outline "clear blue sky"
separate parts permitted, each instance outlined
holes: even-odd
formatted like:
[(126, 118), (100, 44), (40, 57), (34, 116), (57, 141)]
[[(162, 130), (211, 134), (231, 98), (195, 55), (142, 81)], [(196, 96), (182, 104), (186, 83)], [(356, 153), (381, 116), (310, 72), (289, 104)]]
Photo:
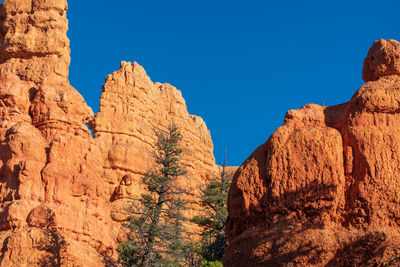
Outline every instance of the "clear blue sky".
[(228, 165), (240, 165), (254, 149), (266, 141), (272, 132), (283, 123), (284, 116), (287, 110), (297, 108), (309, 103), (332, 105), (348, 101), (356, 90), (362, 85), (361, 72), (364, 57), (375, 38), (400, 39), (399, 1), (345, 1), (245, 1), (139, 0), (87, 1), (69, 0), (69, 12), (72, 61), (70, 72), (70, 83), (79, 90), (93, 110), (97, 113), (102, 84), (106, 75), (118, 69), (121, 60), (136, 61), (143, 66), (153, 81), (168, 82), (182, 91), (190, 113), (202, 116), (211, 132), (217, 162), (222, 161), (225, 145), (228, 149)]

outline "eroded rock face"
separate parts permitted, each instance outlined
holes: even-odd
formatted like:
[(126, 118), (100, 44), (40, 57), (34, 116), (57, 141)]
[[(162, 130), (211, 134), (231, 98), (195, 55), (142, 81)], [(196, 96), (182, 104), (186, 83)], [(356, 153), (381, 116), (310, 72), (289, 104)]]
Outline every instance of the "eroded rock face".
[(54, 83), (68, 83), (68, 69), (70, 62), (69, 40), (66, 35), (68, 28), (68, 22), (66, 17), (67, 7), (67, 2), (62, 0), (13, 0), (3, 2), (1, 7), (0, 20), (0, 45), (0, 57), (1, 61), (0, 74), (10, 72), (20, 77), (21, 79), (38, 83), (45, 79), (51, 80)]
[[(123, 63), (120, 70), (107, 77), (100, 105), (100, 113), (95, 116), (82, 97), (68, 82), (68, 69), (70, 61), (69, 41), (66, 35), (68, 28), (66, 0), (5, 0), (0, 6), (0, 215), (0, 266), (110, 266), (116, 257), (115, 247), (124, 237), (120, 224), (126, 217), (123, 207), (141, 193), (140, 177), (151, 165), (151, 153), (156, 136), (152, 129), (163, 130), (172, 122), (182, 129), (184, 148), (187, 152), (184, 161), (189, 175), (179, 181), (193, 193), (189, 199), (199, 195), (199, 186), (205, 183), (215, 169), (212, 143), (209, 132), (201, 118), (189, 115), (180, 91), (169, 85), (153, 84), (142, 68), (137, 64)], [(196, 213), (199, 206), (192, 200), (190, 214)], [(85, 124), (89, 124), (93, 128), (94, 138)]]
[(375, 41), (368, 54), (364, 62), (363, 73), (363, 80), (368, 81), (374, 81), (378, 79), (383, 76), (396, 75), (400, 75), (400, 43), (395, 40), (387, 40), (381, 39), (376, 41)]
[[(198, 209), (196, 196), (201, 194), (200, 189), (217, 169), (213, 155), (213, 145), (209, 131), (201, 118), (188, 113), (186, 105), (180, 91), (168, 84), (153, 83), (147, 75), (144, 69), (137, 63), (122, 62), (119, 70), (107, 76), (100, 102), (100, 110), (91, 125), (95, 138), (102, 143), (103, 154), (107, 156), (106, 163), (106, 169), (113, 173), (108, 176), (113, 177), (113, 182), (117, 183), (127, 172), (131, 173), (128, 187), (136, 192), (142, 192), (141, 178), (145, 171), (153, 167), (153, 158), (152, 151), (154, 151), (157, 138), (157, 132), (166, 131), (171, 124), (177, 125), (183, 137), (181, 145), (183, 150), (182, 157), (182, 163), (188, 173), (178, 180), (179, 185), (190, 192), (188, 198), (190, 210), (188, 216), (194, 216), (194, 211)], [(116, 190), (116, 196), (121, 195), (123, 185)], [(127, 196), (132, 194), (126, 191)]]
[(397, 71), (399, 42), (379, 40), (372, 47), (365, 61), (363, 72), (364, 79), (368, 82), (359, 89), (348, 103), (331, 107), (307, 105), (299, 110), (292, 110), (287, 113), (284, 125), (277, 129), (264, 145), (260, 146), (243, 164), (235, 174), (228, 198), (229, 216), (226, 229), (230, 243), (224, 259), (226, 266), (368, 266), (385, 264), (395, 257), (400, 239), (400, 208), (399, 204), (400, 188), (400, 100), (400, 75)]

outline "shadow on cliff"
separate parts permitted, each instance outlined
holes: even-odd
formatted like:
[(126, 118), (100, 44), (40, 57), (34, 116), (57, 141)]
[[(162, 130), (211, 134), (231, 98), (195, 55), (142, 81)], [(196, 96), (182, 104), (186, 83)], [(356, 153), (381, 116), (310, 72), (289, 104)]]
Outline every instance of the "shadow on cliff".
[(387, 237), (385, 233), (376, 231), (376, 232), (367, 234), (346, 245), (342, 248), (338, 250), (331, 261), (326, 265), (327, 267), (344, 266), (382, 266), (382, 263), (377, 261), (383, 258), (385, 250), (387, 249)]
[(251, 261), (252, 266), (284, 266), (295, 263), (300, 265), (302, 256), (311, 259), (307, 262), (318, 264), (322, 252), (320, 244), (313, 242), (310, 238), (313, 233), (325, 227), (324, 214), (330, 213), (334, 204), (334, 197), (337, 190), (337, 185), (321, 185), (318, 181), (314, 181), (305, 187), (298, 190), (288, 192), (273, 200), (268, 193), (264, 195), (264, 199), (262, 200), (265, 216), (262, 223), (258, 222), (252, 226), (247, 225), (247, 230), (235, 237), (231, 242), (232, 247), (241, 248), (237, 250), (228, 249), (225, 262), (229, 266), (237, 266), (249, 264)]
[[(337, 187), (333, 185), (323, 186), (316, 181), (301, 189), (285, 193), (280, 198), (272, 200), (271, 198), (264, 200), (265, 218), (264, 222), (248, 226), (246, 231), (235, 237), (231, 242), (232, 248), (228, 248), (224, 262), (227, 266), (249, 266), (288, 266), (310, 264), (329, 266), (381, 266), (379, 261), (388, 247), (387, 236), (384, 232), (380, 231), (360, 235), (344, 229), (342, 233), (329, 231), (333, 225), (340, 224), (336, 217), (336, 212), (333, 205), (337, 196)], [(339, 238), (344, 242), (351, 240), (345, 246), (336, 251), (337, 247), (332, 247), (332, 238)]]
[(37, 248), (40, 250), (45, 250), (47, 253), (48, 251), (47, 256), (43, 257), (39, 262), (38, 266), (44, 267), (47, 266), (56, 266), (54, 267), (62, 266), (62, 255), (67, 252), (66, 251), (67, 244), (63, 236), (59, 233), (57, 229), (53, 228), (55, 229), (49, 229), (45, 230), (45, 232), (48, 237), (49, 241), (41, 247)]
[(295, 242), (296, 236), (304, 234), (307, 231), (314, 228), (319, 228), (319, 226), (311, 225), (305, 225), (298, 227), (290, 225), (290, 221), (286, 220), (282, 220), (279, 225), (278, 225), (265, 231), (261, 229), (264, 227), (254, 227), (248, 230), (232, 242), (236, 248), (241, 248), (237, 251), (230, 251), (227, 255), (228, 261), (224, 262), (229, 266), (286, 266), (291, 263), (297, 262), (299, 258), (305, 257), (316, 253), (314, 262), (318, 262), (318, 246), (310, 241), (300, 242)]
[(5, 185), (1, 187), (0, 192), (0, 202), (12, 201), (20, 199), (18, 192), (20, 185), (20, 179), (18, 179), (18, 175), (23, 171), (24, 167), (24, 161), (9, 167), (8, 163), (12, 162), (13, 156), (15, 156), (10, 146), (10, 141), (11, 143), (10, 136), (14, 133), (12, 128), (6, 131), (6, 139), (0, 143), (0, 150), (1, 154), (0, 161), (2, 161), (0, 172), (0, 182)]
[(3, 242), (3, 244), (1, 249), (0, 262), (0, 266), (2, 262), (4, 257), (7, 250), (8, 243), (10, 239), (10, 237), (7, 237)]
[(103, 262), (104, 266), (109, 267), (115, 267), (119, 266), (117, 261), (105, 253), (100, 253), (102, 260), (102, 264)]

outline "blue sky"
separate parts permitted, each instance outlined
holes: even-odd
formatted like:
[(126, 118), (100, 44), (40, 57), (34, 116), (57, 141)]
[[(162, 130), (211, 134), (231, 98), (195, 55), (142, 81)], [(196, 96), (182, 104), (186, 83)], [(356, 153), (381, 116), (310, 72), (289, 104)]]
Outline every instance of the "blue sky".
[(202, 116), (211, 132), (217, 162), (222, 162), (225, 146), (228, 150), (228, 165), (240, 165), (254, 149), (266, 141), (272, 132), (283, 123), (286, 110), (298, 108), (308, 103), (331, 105), (346, 102), (363, 83), (361, 76), (363, 60), (374, 40), (381, 38), (400, 40), (399, 1), (385, 1), (380, 4), (376, 1), (265, 1), (251, 0), (244, 1), (140, 0), (86, 1), (70, 0), (69, 7), (70, 30), (68, 34), (71, 40), (72, 60), (70, 71), (70, 82), (82, 94), (89, 105), (97, 112), (101, 90), (106, 75), (118, 69), (121, 60), (136, 61), (144, 67), (153, 82), (168, 82), (182, 91), (190, 113)]

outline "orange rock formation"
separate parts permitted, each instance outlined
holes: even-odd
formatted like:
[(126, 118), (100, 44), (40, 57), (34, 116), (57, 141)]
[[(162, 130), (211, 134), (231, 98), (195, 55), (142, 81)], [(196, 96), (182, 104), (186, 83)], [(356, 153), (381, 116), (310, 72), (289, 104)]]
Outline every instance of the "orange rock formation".
[(292, 110), (287, 113), (284, 124), (274, 132), (267, 142), (258, 148), (243, 164), (235, 174), (228, 199), (229, 215), (226, 229), (230, 243), (224, 259), (226, 266), (380, 266), (396, 257), (400, 241), (400, 70), (400, 43), (393, 40), (379, 40), (374, 43), (364, 63), (363, 77), (366, 82), (354, 95), (348, 103), (330, 107), (309, 104), (298, 110)]
[[(140, 177), (152, 164), (151, 154), (156, 138), (155, 131), (165, 129), (173, 122), (180, 128), (183, 135), (184, 163), (189, 174), (179, 182), (191, 191), (189, 216), (194, 214), (198, 208), (195, 197), (199, 196), (199, 189), (216, 169), (212, 152), (213, 146), (209, 131), (201, 118), (189, 115), (180, 92), (169, 84), (152, 83), (143, 69), (136, 63), (132, 64), (123, 62), (120, 70), (108, 76), (101, 95), (100, 112), (94, 115), (81, 96), (68, 82), (68, 71), (70, 60), (69, 41), (66, 35), (68, 28), (66, 0), (5, 0), (0, 6), (0, 203), (0, 266), (38, 266), (42, 264), (56, 266), (103, 266), (108, 264), (116, 257), (115, 248), (123, 236), (120, 222), (125, 219), (123, 206), (141, 192)], [(85, 123), (93, 129), (93, 137)]]

